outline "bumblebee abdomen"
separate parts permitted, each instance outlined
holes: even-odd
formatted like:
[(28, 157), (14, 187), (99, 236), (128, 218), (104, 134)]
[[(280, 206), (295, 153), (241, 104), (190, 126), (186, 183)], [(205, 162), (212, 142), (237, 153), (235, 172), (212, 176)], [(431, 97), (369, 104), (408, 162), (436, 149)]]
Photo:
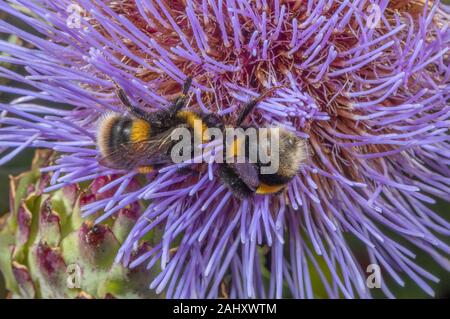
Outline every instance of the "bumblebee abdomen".
[(131, 130), (132, 120), (128, 118), (120, 118), (114, 122), (111, 128), (111, 131), (109, 137), (108, 143), (108, 147), (111, 149), (115, 149), (119, 146), (130, 142), (130, 134)]
[(240, 198), (246, 198), (252, 195), (253, 191), (248, 188), (242, 180), (229, 166), (224, 164), (220, 167), (219, 174), (220, 178), (227, 188), (231, 190), (235, 197)]
[[(139, 119), (134, 119), (114, 113), (110, 113), (103, 117), (99, 122), (97, 136), (97, 142), (101, 155), (109, 161), (114, 167), (122, 167), (122, 161), (133, 154), (133, 145), (146, 140), (150, 138), (150, 124), (146, 121)], [(117, 152), (121, 152), (120, 156), (118, 156)], [(115, 154), (115, 156), (111, 156), (111, 154)]]
[(100, 119), (98, 124), (97, 139), (97, 144), (99, 148), (101, 154), (105, 156), (115, 149), (115, 146), (121, 142), (126, 142), (127, 138), (123, 133), (125, 125), (124, 120), (127, 119), (116, 114), (111, 113), (104, 116)]

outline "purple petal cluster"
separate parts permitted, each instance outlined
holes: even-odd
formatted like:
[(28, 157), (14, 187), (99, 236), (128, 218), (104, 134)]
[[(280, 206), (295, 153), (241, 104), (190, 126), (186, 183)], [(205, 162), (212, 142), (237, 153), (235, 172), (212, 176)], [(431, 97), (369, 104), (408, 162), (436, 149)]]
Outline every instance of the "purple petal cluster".
[[(142, 263), (160, 270), (156, 278), (149, 278), (149, 286), (169, 298), (211, 298), (220, 297), (369, 298), (371, 293), (366, 284), (366, 264), (378, 264), (383, 274), (381, 289), (386, 296), (394, 297), (384, 279), (389, 277), (402, 287), (407, 276), (429, 294), (434, 295), (430, 283), (439, 279), (414, 262), (414, 247), (425, 251), (444, 268), (450, 270), (449, 258), (450, 248), (441, 238), (450, 235), (450, 224), (429, 207), (439, 198), (448, 202), (450, 190), (450, 154), (448, 129), (450, 125), (449, 8), (438, 1), (336, 0), (281, 1), (207, 0), (164, 1), (156, 0), (112, 1), (0, 0), (0, 9), (28, 25), (26, 29), (1, 20), (0, 32), (15, 34), (24, 42), (23, 46), (0, 40), (0, 62), (23, 67), (25, 76), (0, 64), (0, 76), (11, 81), (9, 85), (0, 85), (0, 91), (17, 95), (10, 103), (0, 103), (0, 164), (6, 163), (27, 147), (52, 149), (60, 155), (53, 165), (42, 169), (53, 174), (46, 191), (111, 175), (117, 175), (96, 192), (109, 194), (83, 206), (84, 216), (98, 215), (97, 222), (102, 222), (129, 205), (141, 200), (148, 204), (120, 250), (117, 261), (134, 268)], [(190, 108), (216, 113), (232, 120), (244, 103), (270, 87), (283, 86), (274, 95), (260, 103), (250, 118), (254, 125), (281, 125), (308, 139), (314, 154), (283, 194), (268, 196), (255, 196), (247, 200), (236, 200), (215, 174), (218, 164), (211, 163), (197, 176), (183, 176), (176, 165), (148, 174), (142, 187), (127, 187), (136, 180), (137, 173), (113, 170), (99, 165), (95, 137), (97, 120), (107, 111), (126, 112), (114, 93), (113, 79), (121, 85), (133, 101), (149, 111), (164, 108), (178, 93), (187, 76), (194, 76)], [(141, 240), (149, 234), (159, 238), (152, 249), (130, 263), (130, 258)], [(363, 264), (347, 242), (352, 237), (363, 243), (367, 252), (367, 263)], [(70, 108), (55, 107), (66, 103)]]

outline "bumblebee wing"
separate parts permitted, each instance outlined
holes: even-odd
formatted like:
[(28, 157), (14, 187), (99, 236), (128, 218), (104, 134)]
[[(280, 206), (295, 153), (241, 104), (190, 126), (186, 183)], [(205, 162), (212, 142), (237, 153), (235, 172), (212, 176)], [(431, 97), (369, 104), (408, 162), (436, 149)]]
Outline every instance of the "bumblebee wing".
[(243, 159), (239, 160), (235, 163), (230, 163), (229, 165), (232, 169), (246, 185), (250, 190), (256, 190), (260, 183), (258, 173), (258, 169), (256, 165), (248, 162), (250, 161), (246, 158)]
[(139, 144), (136, 148), (138, 154), (142, 154), (142, 161), (138, 164), (143, 165), (148, 165), (168, 163), (171, 162), (170, 155), (170, 150), (173, 145), (173, 142), (171, 138), (172, 130), (169, 129)]
[(130, 146), (123, 144), (121, 144), (113, 151), (99, 158), (98, 162), (103, 166), (110, 168), (117, 169), (131, 169), (135, 167), (138, 159), (130, 156), (132, 151)]
[(117, 169), (131, 170), (141, 166), (160, 164), (171, 163), (169, 151), (172, 145), (171, 134), (172, 130), (167, 130), (147, 140), (120, 144), (115, 150), (107, 154), (99, 159), (99, 163), (104, 166)]

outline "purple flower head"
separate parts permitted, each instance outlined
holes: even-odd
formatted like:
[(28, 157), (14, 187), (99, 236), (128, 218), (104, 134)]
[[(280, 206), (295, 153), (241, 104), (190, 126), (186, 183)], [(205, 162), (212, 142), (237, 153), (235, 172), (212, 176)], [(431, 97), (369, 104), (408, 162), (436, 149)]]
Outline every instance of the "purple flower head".
[[(371, 297), (371, 292), (366, 285), (366, 264), (379, 264), (382, 271), (381, 289), (388, 298), (393, 296), (384, 280), (389, 277), (402, 287), (407, 276), (429, 294), (434, 295), (430, 283), (439, 280), (414, 262), (414, 247), (425, 251), (444, 268), (450, 270), (448, 259), (450, 248), (440, 237), (450, 235), (450, 224), (428, 207), (438, 198), (448, 201), (450, 190), (450, 158), (448, 129), (450, 125), (449, 9), (438, 1), (334, 0), (283, 1), (207, 0), (166, 1), (156, 0), (110, 1), (11, 0), (0, 2), (0, 9), (28, 25), (27, 30), (0, 20), (0, 31), (17, 35), (24, 42), (21, 46), (1, 40), (0, 62), (24, 67), (25, 76), (0, 65), (0, 76), (21, 85), (0, 85), (0, 91), (19, 95), (12, 102), (0, 104), (0, 164), (7, 162), (27, 147), (52, 149), (60, 155), (53, 165), (41, 170), (53, 173), (47, 191), (95, 179), (97, 196), (83, 206), (84, 216), (97, 215), (96, 222), (101, 223), (129, 205), (141, 200), (147, 205), (121, 248), (116, 260), (132, 268), (142, 264), (161, 270), (155, 278), (149, 278), (149, 286), (169, 298), (259, 297), (330, 298)], [(138, 172), (109, 169), (99, 164), (96, 138), (97, 120), (108, 111), (127, 112), (114, 93), (113, 79), (121, 85), (133, 103), (149, 111), (165, 108), (178, 93), (187, 75), (194, 78), (189, 108), (220, 115), (232, 121), (244, 103), (273, 86), (282, 86), (273, 95), (261, 102), (250, 116), (251, 124), (281, 126), (308, 140), (314, 154), (281, 195), (256, 195), (244, 200), (236, 199), (217, 177), (217, 163), (210, 163), (198, 174), (185, 176), (175, 164), (146, 175), (145, 182), (137, 186)], [(349, 236), (365, 244), (369, 263), (360, 263), (348, 243)], [(140, 241), (150, 234), (156, 239), (153, 248), (136, 259), (131, 258)], [(49, 102), (69, 104), (70, 108), (60, 109)]]

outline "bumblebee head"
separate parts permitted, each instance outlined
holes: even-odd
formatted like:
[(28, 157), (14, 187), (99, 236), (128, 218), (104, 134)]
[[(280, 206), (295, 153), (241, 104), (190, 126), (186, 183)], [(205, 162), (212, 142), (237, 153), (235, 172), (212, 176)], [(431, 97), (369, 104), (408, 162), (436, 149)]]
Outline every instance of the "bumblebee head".
[[(297, 175), (301, 167), (309, 159), (309, 151), (308, 142), (304, 139), (300, 138), (294, 133), (282, 128), (270, 128), (267, 141), (270, 151), (270, 160), (267, 164), (261, 165), (261, 180), (270, 185), (278, 185), (287, 183), (296, 175)], [(271, 169), (270, 173), (263, 173), (268, 171), (268, 167)]]

